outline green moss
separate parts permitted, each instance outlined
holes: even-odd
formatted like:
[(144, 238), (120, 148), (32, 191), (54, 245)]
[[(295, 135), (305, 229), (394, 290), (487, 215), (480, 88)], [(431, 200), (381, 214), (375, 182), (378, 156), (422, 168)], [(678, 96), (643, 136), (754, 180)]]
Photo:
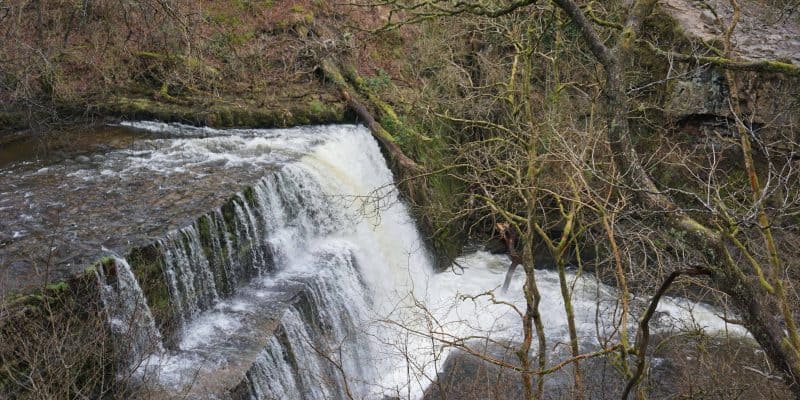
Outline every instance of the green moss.
[(234, 13), (227, 10), (221, 10), (223, 11), (210, 12), (205, 15), (206, 20), (213, 23), (223, 26), (228, 27), (234, 27), (242, 25), (242, 21), (240, 17)]
[(228, 260), (229, 256), (228, 248), (225, 244), (226, 239), (224, 230), (223, 229), (219, 229), (219, 240), (222, 245), (221, 246), (221, 250), (220, 259), (223, 260)]
[(379, 68), (376, 75), (372, 77), (368, 77), (363, 79), (357, 78), (356, 83), (359, 84), (359, 82), (367, 89), (375, 91), (380, 90), (387, 88), (391, 85), (391, 77), (383, 69)]
[(6, 301), (5, 307), (9, 308), (13, 307), (26, 306), (30, 306), (37, 307), (44, 301), (45, 297), (41, 294), (37, 293), (31, 294), (16, 294), (9, 297)]
[(301, 14), (301, 18), (306, 24), (310, 24), (314, 20), (314, 15), (313, 11), (307, 9), (301, 5), (295, 5), (290, 8), (291, 12), (295, 14)]
[(320, 64), (325, 74), (325, 78), (332, 82), (338, 87), (343, 88), (347, 87), (347, 83), (344, 77), (338, 68), (332, 60), (326, 58), (322, 60)]
[(126, 258), (131, 268), (139, 283), (155, 320), (162, 327), (173, 326), (173, 314), (169, 302), (169, 294), (165, 276), (164, 275), (160, 250), (155, 244), (130, 250)]
[(235, 121), (233, 117), (233, 112), (228, 108), (224, 108), (226, 109), (221, 109), (217, 111), (218, 120), (222, 126), (235, 126)]
[(131, 98), (125, 97), (116, 97), (99, 106), (103, 113), (131, 119), (153, 119), (168, 122), (179, 122), (223, 128), (228, 127), (255, 127), (262, 128), (285, 127), (313, 123), (332, 123), (346, 121), (346, 112), (343, 103), (335, 103), (327, 104), (320, 101), (316, 104), (304, 103), (291, 104), (292, 109), (276, 110), (259, 108), (244, 104), (230, 104), (230, 102), (206, 104), (198, 101), (192, 101), (197, 105), (193, 106), (182, 105), (189, 102), (185, 99), (174, 99), (178, 102), (166, 102), (140, 97)]
[(309, 111), (313, 114), (319, 115), (323, 114), (326, 110), (325, 105), (320, 101), (316, 99), (314, 99), (309, 102)]
[(287, 110), (286, 112), (288, 117), (287, 120), (293, 120), (302, 125), (307, 125), (311, 123), (311, 121), (308, 113), (303, 111), (296, 113), (290, 112), (292, 111)]
[[(430, 138), (422, 135), (409, 124), (405, 123), (402, 118), (398, 116), (393, 107), (376, 95), (376, 91), (380, 89), (385, 89), (391, 86), (391, 78), (380, 68), (376, 77), (364, 79), (360, 76), (355, 68), (351, 65), (344, 66), (344, 76), (348, 81), (352, 83), (356, 90), (367, 98), (372, 105), (376, 108), (378, 121), (385, 130), (384, 132), (378, 132), (377, 134), (385, 136), (388, 140), (395, 142), (405, 151), (409, 150), (410, 143), (417, 142), (425, 142), (430, 140)], [(334, 80), (338, 79), (337, 74), (339, 70), (333, 66), (329, 66), (325, 68), (327, 74), (329, 70), (334, 77)], [(349, 87), (346, 82), (342, 82), (345, 88)]]
[(198, 232), (201, 246), (204, 253), (206, 257), (210, 261), (214, 259), (215, 255), (213, 251), (212, 239), (213, 235), (211, 231), (211, 220), (209, 215), (202, 215), (197, 221)]
[(252, 244), (248, 243), (243, 243), (236, 249), (238, 260), (243, 261), (249, 260), (252, 254), (253, 249), (252, 248)]
[(208, 216), (204, 215), (198, 219), (198, 226), (199, 232), (201, 239), (204, 238), (208, 238), (211, 236), (210, 231), (210, 221)]
[(48, 291), (55, 292), (63, 292), (70, 288), (69, 287), (68, 283), (64, 281), (59, 281), (61, 282), (52, 283), (47, 285), (46, 288)]
[(255, 191), (253, 187), (249, 186), (244, 188), (242, 192), (244, 197), (247, 202), (251, 207), (255, 206), (257, 202), (255, 196)]
[(778, 61), (765, 60), (763, 63), (766, 70), (777, 72), (781, 72), (788, 75), (800, 75), (800, 67), (790, 63)]
[(274, 0), (260, 0), (262, 1), (254, 0), (234, 0), (233, 4), (240, 10), (245, 11), (255, 11), (259, 8), (271, 8), (274, 4)]
[(163, 99), (167, 100), (174, 101), (174, 97), (169, 94), (169, 86), (165, 81), (161, 86), (158, 92), (159, 96)]
[(235, 213), (233, 199), (229, 199), (221, 208), (223, 219), (231, 238), (235, 240), (237, 232), (235, 232), (236, 220), (236, 215)]

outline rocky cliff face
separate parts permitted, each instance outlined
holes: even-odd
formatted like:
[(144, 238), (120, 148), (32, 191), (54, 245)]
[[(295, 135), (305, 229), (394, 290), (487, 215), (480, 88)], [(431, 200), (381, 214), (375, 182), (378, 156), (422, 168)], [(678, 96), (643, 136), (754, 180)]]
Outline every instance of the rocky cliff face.
[[(721, 69), (712, 65), (700, 63), (689, 67), (683, 67), (677, 64), (666, 78), (674, 80), (669, 87), (663, 110), (673, 119), (678, 130), (694, 135), (730, 137), (736, 135), (733, 131), (734, 121), (739, 117), (753, 131), (763, 153), (771, 150), (773, 156), (790, 156), (798, 150), (798, 127), (800, 123), (800, 77), (767, 72), (736, 71), (733, 75), (739, 88), (739, 100), (743, 115), (734, 115), (730, 101), (729, 85)], [(741, 18), (732, 35), (733, 55), (739, 61), (778, 61), (800, 65), (800, 19), (796, 13), (754, 1), (742, 1), (741, 6)], [(695, 47), (687, 50), (694, 55), (714, 55), (723, 39), (724, 32), (732, 17), (733, 11), (728, 1), (693, 2), (686, 0), (667, 0), (660, 3), (662, 12), (674, 19), (679, 30)]]
[[(794, 10), (767, 5), (762, 1), (747, 0), (741, 2), (741, 18), (732, 37), (736, 56), (748, 60), (780, 60), (800, 65), (800, 15)], [(733, 12), (729, 0), (690, 1), (686, 0), (661, 0), (661, 9), (674, 18), (680, 25), (686, 34), (710, 43), (720, 40), (724, 28), (719, 23), (727, 24), (731, 19)]]

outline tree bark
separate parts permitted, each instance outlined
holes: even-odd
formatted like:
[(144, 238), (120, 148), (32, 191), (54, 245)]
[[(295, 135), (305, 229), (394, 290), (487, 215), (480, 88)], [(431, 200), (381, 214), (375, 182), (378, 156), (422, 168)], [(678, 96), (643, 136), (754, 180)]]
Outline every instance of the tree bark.
[(515, 229), (511, 228), (508, 223), (497, 223), (496, 228), (505, 244), (511, 263), (507, 271), (502, 288), (502, 292), (506, 292), (510, 284), (513, 274), (517, 267), (523, 263), (523, 261), (517, 250), (517, 246), (518, 236)]

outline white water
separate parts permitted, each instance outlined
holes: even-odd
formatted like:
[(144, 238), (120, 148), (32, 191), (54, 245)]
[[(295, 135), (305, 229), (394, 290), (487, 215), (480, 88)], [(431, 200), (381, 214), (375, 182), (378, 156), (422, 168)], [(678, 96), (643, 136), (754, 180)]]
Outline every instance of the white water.
[[(256, 362), (248, 374), (247, 391), (253, 398), (343, 398), (348, 390), (357, 398), (381, 398), (386, 395), (418, 399), (441, 367), (451, 348), (442, 343), (473, 337), (465, 345), (483, 347), (482, 337), (500, 341), (520, 339), (520, 319), (508, 305), (494, 304), (486, 297), (465, 299), (494, 289), (498, 299), (525, 310), (521, 290), (524, 277), (518, 270), (506, 295), (498, 293), (508, 261), (505, 257), (479, 252), (465, 256), (459, 263), (467, 268), (463, 274), (434, 274), (418, 232), (404, 205), (398, 199), (391, 175), (375, 141), (364, 128), (330, 127), (319, 130), (324, 141), (316, 146), (297, 149), (308, 154), (265, 177), (255, 188), (257, 202), (250, 210), (243, 199), (237, 213), (237, 236), (248, 236), (245, 242), (262, 241), (267, 244), (273, 265), (224, 299), (209, 285), (175, 283), (177, 304), (192, 305), (175, 350), (154, 353), (146, 371), (163, 387), (184, 390), (197, 374), (213, 376), (237, 363), (237, 353), (257, 351)], [(614, 304), (614, 289), (585, 278), (578, 278), (573, 299), (581, 340), (587, 347), (595, 344), (598, 333), (605, 336)], [(566, 341), (567, 333), (557, 274), (550, 271), (537, 271), (545, 327), (550, 344)], [(659, 309), (681, 322), (710, 332), (731, 331), (743, 335), (743, 331), (728, 326), (706, 307), (668, 298)], [(259, 334), (266, 313), (282, 314), (281, 325), (263, 348), (252, 350), (239, 339)], [(171, 259), (192, 274), (191, 283), (199, 273), (210, 276), (208, 260), (198, 259), (192, 246), (184, 246), (185, 254)], [(311, 307), (272, 308), (287, 302), (286, 295), (300, 287)], [(208, 130), (217, 140), (246, 141), (234, 133)], [(243, 242), (241, 237), (222, 240), (215, 248)], [(184, 229), (182, 234), (192, 243), (194, 232)]]
[[(184, 173), (202, 175), (226, 169), (260, 168), (291, 161), (309, 152), (313, 147), (325, 142), (334, 131), (323, 126), (311, 126), (286, 129), (242, 129), (222, 130), (156, 122), (124, 122), (120, 125), (158, 134), (158, 139), (137, 142), (129, 149), (113, 151), (105, 154), (105, 159), (97, 165), (89, 164), (67, 175), (87, 181), (105, 180), (114, 177), (138, 177), (152, 175), (166, 175)], [(339, 130), (353, 130), (354, 126), (342, 125)]]
[(96, 270), (97, 278), (100, 285), (100, 295), (106, 311), (110, 317), (110, 328), (115, 341), (116, 350), (121, 353), (118, 356), (121, 368), (120, 374), (126, 374), (131, 366), (125, 364), (129, 362), (134, 363), (150, 352), (163, 352), (160, 335), (141, 289), (126, 260), (118, 257), (112, 257), (114, 271), (113, 276), (109, 276), (102, 265), (98, 266)]

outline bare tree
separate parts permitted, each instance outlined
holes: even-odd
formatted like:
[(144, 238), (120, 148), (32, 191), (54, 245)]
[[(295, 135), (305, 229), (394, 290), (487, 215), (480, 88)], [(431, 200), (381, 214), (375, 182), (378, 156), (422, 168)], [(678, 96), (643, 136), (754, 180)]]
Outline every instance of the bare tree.
[[(463, 74), (458, 87), (475, 102), (460, 108), (469, 115), (438, 111), (437, 116), (461, 130), (457, 137), (472, 139), (456, 143), (452, 149), (458, 160), (444, 169), (467, 188), (475, 206), (451, 217), (470, 215), (476, 227), (488, 219), (510, 225), (519, 234), (527, 278), (528, 309), (523, 319), (525, 337), (520, 353), (527, 347), (537, 322), (537, 298), (533, 260), (534, 238), (542, 242), (561, 272), (566, 249), (598, 221), (609, 239), (616, 280), (621, 289), (622, 320), (628, 319), (627, 279), (633, 275), (632, 246), (641, 245), (645, 259), (655, 258), (657, 267), (666, 265), (662, 256), (671, 251), (679, 256), (670, 262), (672, 271), (656, 270), (649, 282), (661, 282), (668, 287), (678, 274), (707, 275), (709, 286), (725, 294), (744, 324), (785, 375), (787, 384), (800, 396), (797, 380), (800, 348), (795, 317), (797, 307), (791, 267), (772, 230), (781, 223), (780, 213), (797, 209), (796, 165), (791, 157), (775, 157), (768, 146), (761, 146), (761, 172), (751, 143), (755, 135), (740, 107), (736, 70), (796, 75), (800, 68), (784, 62), (736, 60), (730, 39), (740, 14), (738, 2), (730, 2), (733, 13), (729, 21), (717, 20), (723, 27), (723, 50), (713, 56), (662, 49), (647, 39), (643, 29), (658, 3), (654, 0), (642, 0), (600, 8), (570, 0), (552, 0), (556, 9), (528, 1), (466, 2), (435, 1), (425, 2), (396, 0), (381, 3), (393, 9), (383, 30), (438, 18), (457, 17), (476, 26), (477, 41), (501, 46), (493, 60), (474, 59), (461, 63)], [(641, 84), (637, 79), (647, 72), (636, 64), (643, 50), (679, 63), (707, 64), (724, 71), (730, 95), (730, 112), (741, 158), (723, 157), (746, 173), (745, 185), (731, 190), (734, 183), (722, 176), (730, 171), (720, 167), (720, 154), (703, 159), (684, 153), (683, 160), (701, 169), (690, 176), (690, 185), (680, 186), (653, 179), (652, 170), (674, 165), (657, 152), (650, 154), (637, 147), (638, 109), (643, 101), (632, 88), (661, 84), (657, 82)], [(588, 123), (579, 130), (601, 146), (577, 152), (574, 141), (563, 140), (568, 134), (556, 113), (548, 113), (545, 98), (557, 98), (566, 88), (589, 95), (582, 109)], [(557, 59), (564, 65), (564, 54), (540, 44), (544, 37), (587, 51), (599, 69), (575, 68), (565, 83), (535, 60)], [(629, 392), (639, 382), (647, 339), (646, 327), (650, 318), (646, 312), (640, 322), (640, 334), (634, 346), (627, 341), (624, 322), (620, 330), (620, 353), (639, 356), (636, 371), (629, 368), (625, 357), (620, 357), (621, 367), (630, 379)], [(615, 221), (641, 226), (664, 227), (675, 233), (665, 254), (654, 241), (625, 231)], [(555, 13), (546, 36), (538, 32), (531, 19)], [(577, 32), (579, 43), (563, 38), (561, 32), (567, 24)], [(530, 84), (542, 75), (555, 78), (538, 86), (546, 91), (537, 93)], [(569, 288), (562, 280), (562, 292), (569, 316)], [(651, 304), (656, 304), (666, 288), (657, 290)], [(562, 185), (548, 185), (547, 178), (561, 179)], [(569, 145), (558, 148), (551, 145), (559, 139)], [(583, 157), (568, 159), (563, 155), (578, 153)], [(681, 154), (680, 146), (674, 146), (672, 155)], [(580, 374), (576, 372), (576, 387), (580, 387)], [(578, 356), (572, 336), (573, 355)], [(749, 192), (749, 200), (738, 195)], [(677, 261), (690, 264), (679, 267)]]

